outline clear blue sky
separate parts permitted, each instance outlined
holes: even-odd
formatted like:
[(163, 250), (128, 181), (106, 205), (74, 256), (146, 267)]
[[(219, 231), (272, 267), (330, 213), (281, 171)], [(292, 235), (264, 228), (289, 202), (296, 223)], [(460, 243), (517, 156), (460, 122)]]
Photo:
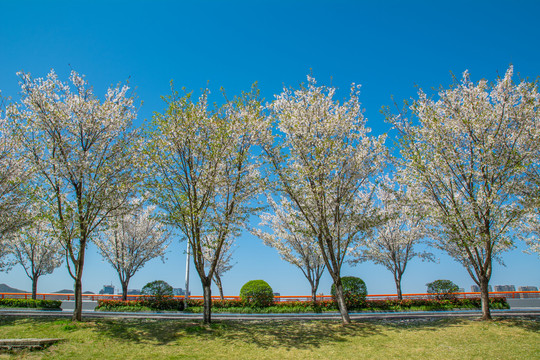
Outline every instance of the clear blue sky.
[[(374, 135), (391, 131), (379, 111), (383, 105), (392, 105), (392, 95), (397, 102), (416, 96), (416, 85), (427, 90), (451, 83), (451, 72), (458, 76), (468, 68), (474, 81), (484, 78), (493, 80), (512, 63), (521, 77), (535, 79), (540, 75), (540, 26), (538, 22), (540, 2), (531, 1), (194, 1), (14, 1), (2, 0), (0, 4), (0, 88), (4, 96), (19, 97), (17, 71), (31, 72), (34, 77), (46, 76), (52, 67), (66, 81), (71, 68), (85, 75), (97, 94), (103, 94), (109, 85), (129, 80), (142, 104), (137, 125), (165, 107), (159, 96), (170, 93), (169, 81), (196, 91), (208, 85), (216, 95), (222, 86), (230, 96), (249, 89), (253, 82), (258, 82), (263, 98), (270, 100), (286, 86), (297, 87), (311, 71), (319, 83), (337, 87), (340, 99), (347, 96), (351, 82), (362, 84), (361, 100)], [(263, 279), (283, 295), (309, 294), (309, 285), (298, 269), (280, 260), (278, 254), (247, 233), (237, 240), (236, 266), (223, 277), (225, 295), (237, 295), (241, 286), (248, 280)], [(426, 283), (441, 278), (448, 278), (468, 290), (473, 282), (463, 268), (446, 255), (438, 252), (439, 264), (429, 264), (414, 260), (404, 274), (403, 292), (424, 292)], [(540, 285), (540, 261), (538, 256), (524, 254), (519, 243), (518, 248), (504, 256), (507, 268), (496, 264), (491, 284)], [(185, 244), (175, 239), (164, 264), (157, 260), (152, 261), (131, 280), (130, 288), (141, 288), (145, 283), (157, 279), (165, 280), (175, 287), (184, 287)], [(84, 269), (83, 289), (98, 292), (104, 283), (119, 286), (116, 273), (96, 252), (92, 244), (89, 250)], [(369, 293), (394, 293), (393, 277), (385, 268), (367, 263), (356, 267), (344, 266), (343, 274), (359, 276), (366, 281)], [(45, 292), (72, 287), (72, 280), (63, 266), (40, 280), (38, 290)], [(0, 282), (22, 289), (30, 289), (30, 282), (18, 267), (8, 274), (0, 272)], [(194, 295), (202, 294), (200, 283), (192, 267), (191, 288)], [(325, 274), (318, 292), (329, 294), (331, 279)]]

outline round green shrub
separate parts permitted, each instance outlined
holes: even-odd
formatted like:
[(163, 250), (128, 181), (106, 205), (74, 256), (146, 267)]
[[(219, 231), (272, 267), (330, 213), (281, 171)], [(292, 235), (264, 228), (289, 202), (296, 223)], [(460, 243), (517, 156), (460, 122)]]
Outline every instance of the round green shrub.
[(243, 285), (240, 291), (240, 296), (245, 305), (252, 307), (264, 307), (271, 306), (274, 300), (273, 291), (269, 284), (262, 280), (252, 280)]
[(162, 280), (157, 280), (146, 284), (141, 290), (141, 294), (146, 295), (150, 295), (157, 299), (160, 299), (164, 297), (168, 297), (173, 296), (173, 288), (166, 282)]
[(458, 286), (449, 280), (437, 280), (426, 284), (427, 288), (427, 293), (433, 294), (436, 299), (443, 300), (447, 299), (449, 300), (455, 298), (454, 292), (455, 293), (459, 291)]
[[(356, 308), (360, 308), (365, 305), (365, 301), (367, 294), (367, 288), (365, 282), (360, 278), (352, 276), (346, 276), (341, 278), (345, 300), (347, 307), (352, 309)], [(331, 294), (335, 302), (336, 300), (336, 289), (335, 284), (332, 284), (331, 289)]]

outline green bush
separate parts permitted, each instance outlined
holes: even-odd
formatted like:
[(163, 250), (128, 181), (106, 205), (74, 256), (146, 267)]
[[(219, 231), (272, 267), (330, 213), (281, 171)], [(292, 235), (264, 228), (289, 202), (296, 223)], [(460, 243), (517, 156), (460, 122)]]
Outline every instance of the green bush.
[(245, 306), (254, 307), (264, 307), (271, 306), (274, 300), (273, 291), (269, 284), (262, 280), (253, 280), (248, 282), (240, 289), (240, 296)]
[[(349, 309), (357, 309), (361, 308), (365, 306), (365, 301), (367, 293), (367, 288), (364, 281), (357, 277), (351, 276), (341, 277), (341, 280), (346, 304)], [(331, 290), (331, 294), (335, 302), (336, 300), (336, 291), (335, 284), (332, 284)]]
[(106, 300), (100, 299), (98, 302), (97, 310), (108, 311), (146, 311), (150, 310), (171, 311), (184, 311), (184, 304), (183, 299), (177, 299), (165, 297), (159, 298), (147, 298), (136, 300), (130, 300), (126, 301), (120, 300)]
[(141, 294), (153, 296), (157, 300), (161, 299), (165, 297), (169, 297), (173, 296), (173, 288), (166, 282), (162, 280), (157, 280), (146, 284), (141, 290)]
[(4, 307), (27, 308), (53, 309), (60, 309), (61, 305), (61, 300), (44, 300), (22, 299), (18, 299), (6, 298), (4, 299), (0, 299), (0, 306)]
[(458, 286), (449, 280), (437, 280), (430, 283), (426, 284), (427, 288), (427, 293), (433, 294), (433, 297), (439, 300), (450, 300), (455, 298), (454, 292), (455, 293), (459, 291)]
[[(366, 303), (366, 308), (370, 311), (416, 311), (420, 310), (425, 311), (441, 310), (464, 309), (481, 309), (481, 298), (468, 298), (438, 299), (430, 298), (428, 299), (407, 299), (399, 300), (395, 299), (379, 300), (368, 300)], [(491, 297), (489, 305), (491, 309), (508, 309), (509, 305), (504, 297)]]
[[(366, 300), (362, 310), (369, 311), (428, 311), (462, 309), (481, 309), (481, 298), (457, 298), (450, 300), (442, 300), (422, 298), (418, 299), (404, 299)], [(217, 300), (212, 303), (212, 312), (241, 313), (310, 313), (334, 311), (338, 309), (337, 304), (332, 300), (325, 300), (314, 303), (310, 301), (285, 301), (275, 302), (272, 306), (264, 307), (255, 307), (245, 306), (244, 302), (236, 300)], [(166, 301), (158, 302), (151, 300), (132, 300), (128, 301), (114, 300), (98, 300), (98, 310), (105, 311), (120, 311), (127, 312), (164, 310), (183, 311), (183, 299), (167, 299)], [(203, 299), (191, 299), (187, 300), (189, 305), (186, 311), (192, 313), (203, 313)], [(508, 309), (509, 305), (504, 297), (490, 297), (490, 309)]]
[(153, 298), (142, 300), (140, 302), (141, 306), (148, 307), (152, 309), (158, 310), (177, 311), (184, 311), (184, 303), (183, 299), (177, 299), (166, 297), (161, 297), (159, 298)]

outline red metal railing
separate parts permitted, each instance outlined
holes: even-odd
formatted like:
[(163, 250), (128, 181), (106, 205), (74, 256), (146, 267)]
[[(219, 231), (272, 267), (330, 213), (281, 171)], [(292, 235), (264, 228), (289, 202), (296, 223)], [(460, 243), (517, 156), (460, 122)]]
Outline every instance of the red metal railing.
[[(513, 299), (526, 298), (540, 298), (540, 291), (509, 291), (505, 292), (490, 292), (490, 296), (500, 296)], [(36, 295), (38, 299), (68, 300), (74, 300), (74, 294), (40, 293)], [(94, 301), (100, 299), (121, 299), (122, 295), (114, 294), (82, 294), (83, 300), (87, 300)], [(275, 296), (276, 301), (311, 301), (311, 295), (289, 295), (287, 296)], [(31, 298), (32, 293), (0, 293), (0, 298), (22, 298), (27, 299)], [(372, 295), (367, 295), (367, 299), (376, 300), (397, 299), (397, 294), (376, 294)], [(403, 294), (403, 299), (428, 298), (434, 294), (422, 293), (413, 293), (409, 294)], [(463, 292), (454, 294), (460, 298), (480, 297), (480, 292)], [(333, 297), (329, 295), (322, 295), (317, 295), (317, 300), (329, 300)], [(145, 297), (145, 295), (127, 295), (128, 300), (135, 300), (139, 298)], [(239, 300), (240, 296), (225, 296), (225, 300)], [(203, 299), (203, 296), (190, 296), (191, 299)], [(213, 296), (213, 300), (219, 300), (220, 296)], [(185, 296), (173, 296), (182, 300)]]

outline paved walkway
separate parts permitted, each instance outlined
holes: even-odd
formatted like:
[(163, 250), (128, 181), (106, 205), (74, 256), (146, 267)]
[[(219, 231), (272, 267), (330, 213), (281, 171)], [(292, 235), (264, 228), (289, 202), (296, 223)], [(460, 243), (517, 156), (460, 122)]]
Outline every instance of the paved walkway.
[[(457, 310), (453, 311), (429, 311), (407, 312), (384, 312), (364, 313), (350, 312), (351, 319), (359, 320), (388, 319), (411, 319), (434, 318), (460, 317), (469, 318), (477, 318), (481, 317), (481, 311), (475, 310)], [(212, 319), (217, 320), (305, 320), (327, 319), (332, 320), (336, 320), (340, 318), (340, 314), (336, 312), (328, 313), (310, 313), (288, 314), (244, 314), (222, 313), (212, 313)], [(167, 312), (140, 312), (136, 313), (128, 312), (117, 312), (83, 311), (83, 318), (120, 318), (171, 319), (202, 320), (202, 313)], [(16, 310), (4, 309), (0, 309), (0, 316), (15, 316), (28, 317), (32, 316), (47, 317), (72, 317), (72, 311), (63, 311), (20, 309)], [(491, 310), (492, 317), (540, 317), (540, 308), (524, 308), (522, 309), (498, 310)]]

